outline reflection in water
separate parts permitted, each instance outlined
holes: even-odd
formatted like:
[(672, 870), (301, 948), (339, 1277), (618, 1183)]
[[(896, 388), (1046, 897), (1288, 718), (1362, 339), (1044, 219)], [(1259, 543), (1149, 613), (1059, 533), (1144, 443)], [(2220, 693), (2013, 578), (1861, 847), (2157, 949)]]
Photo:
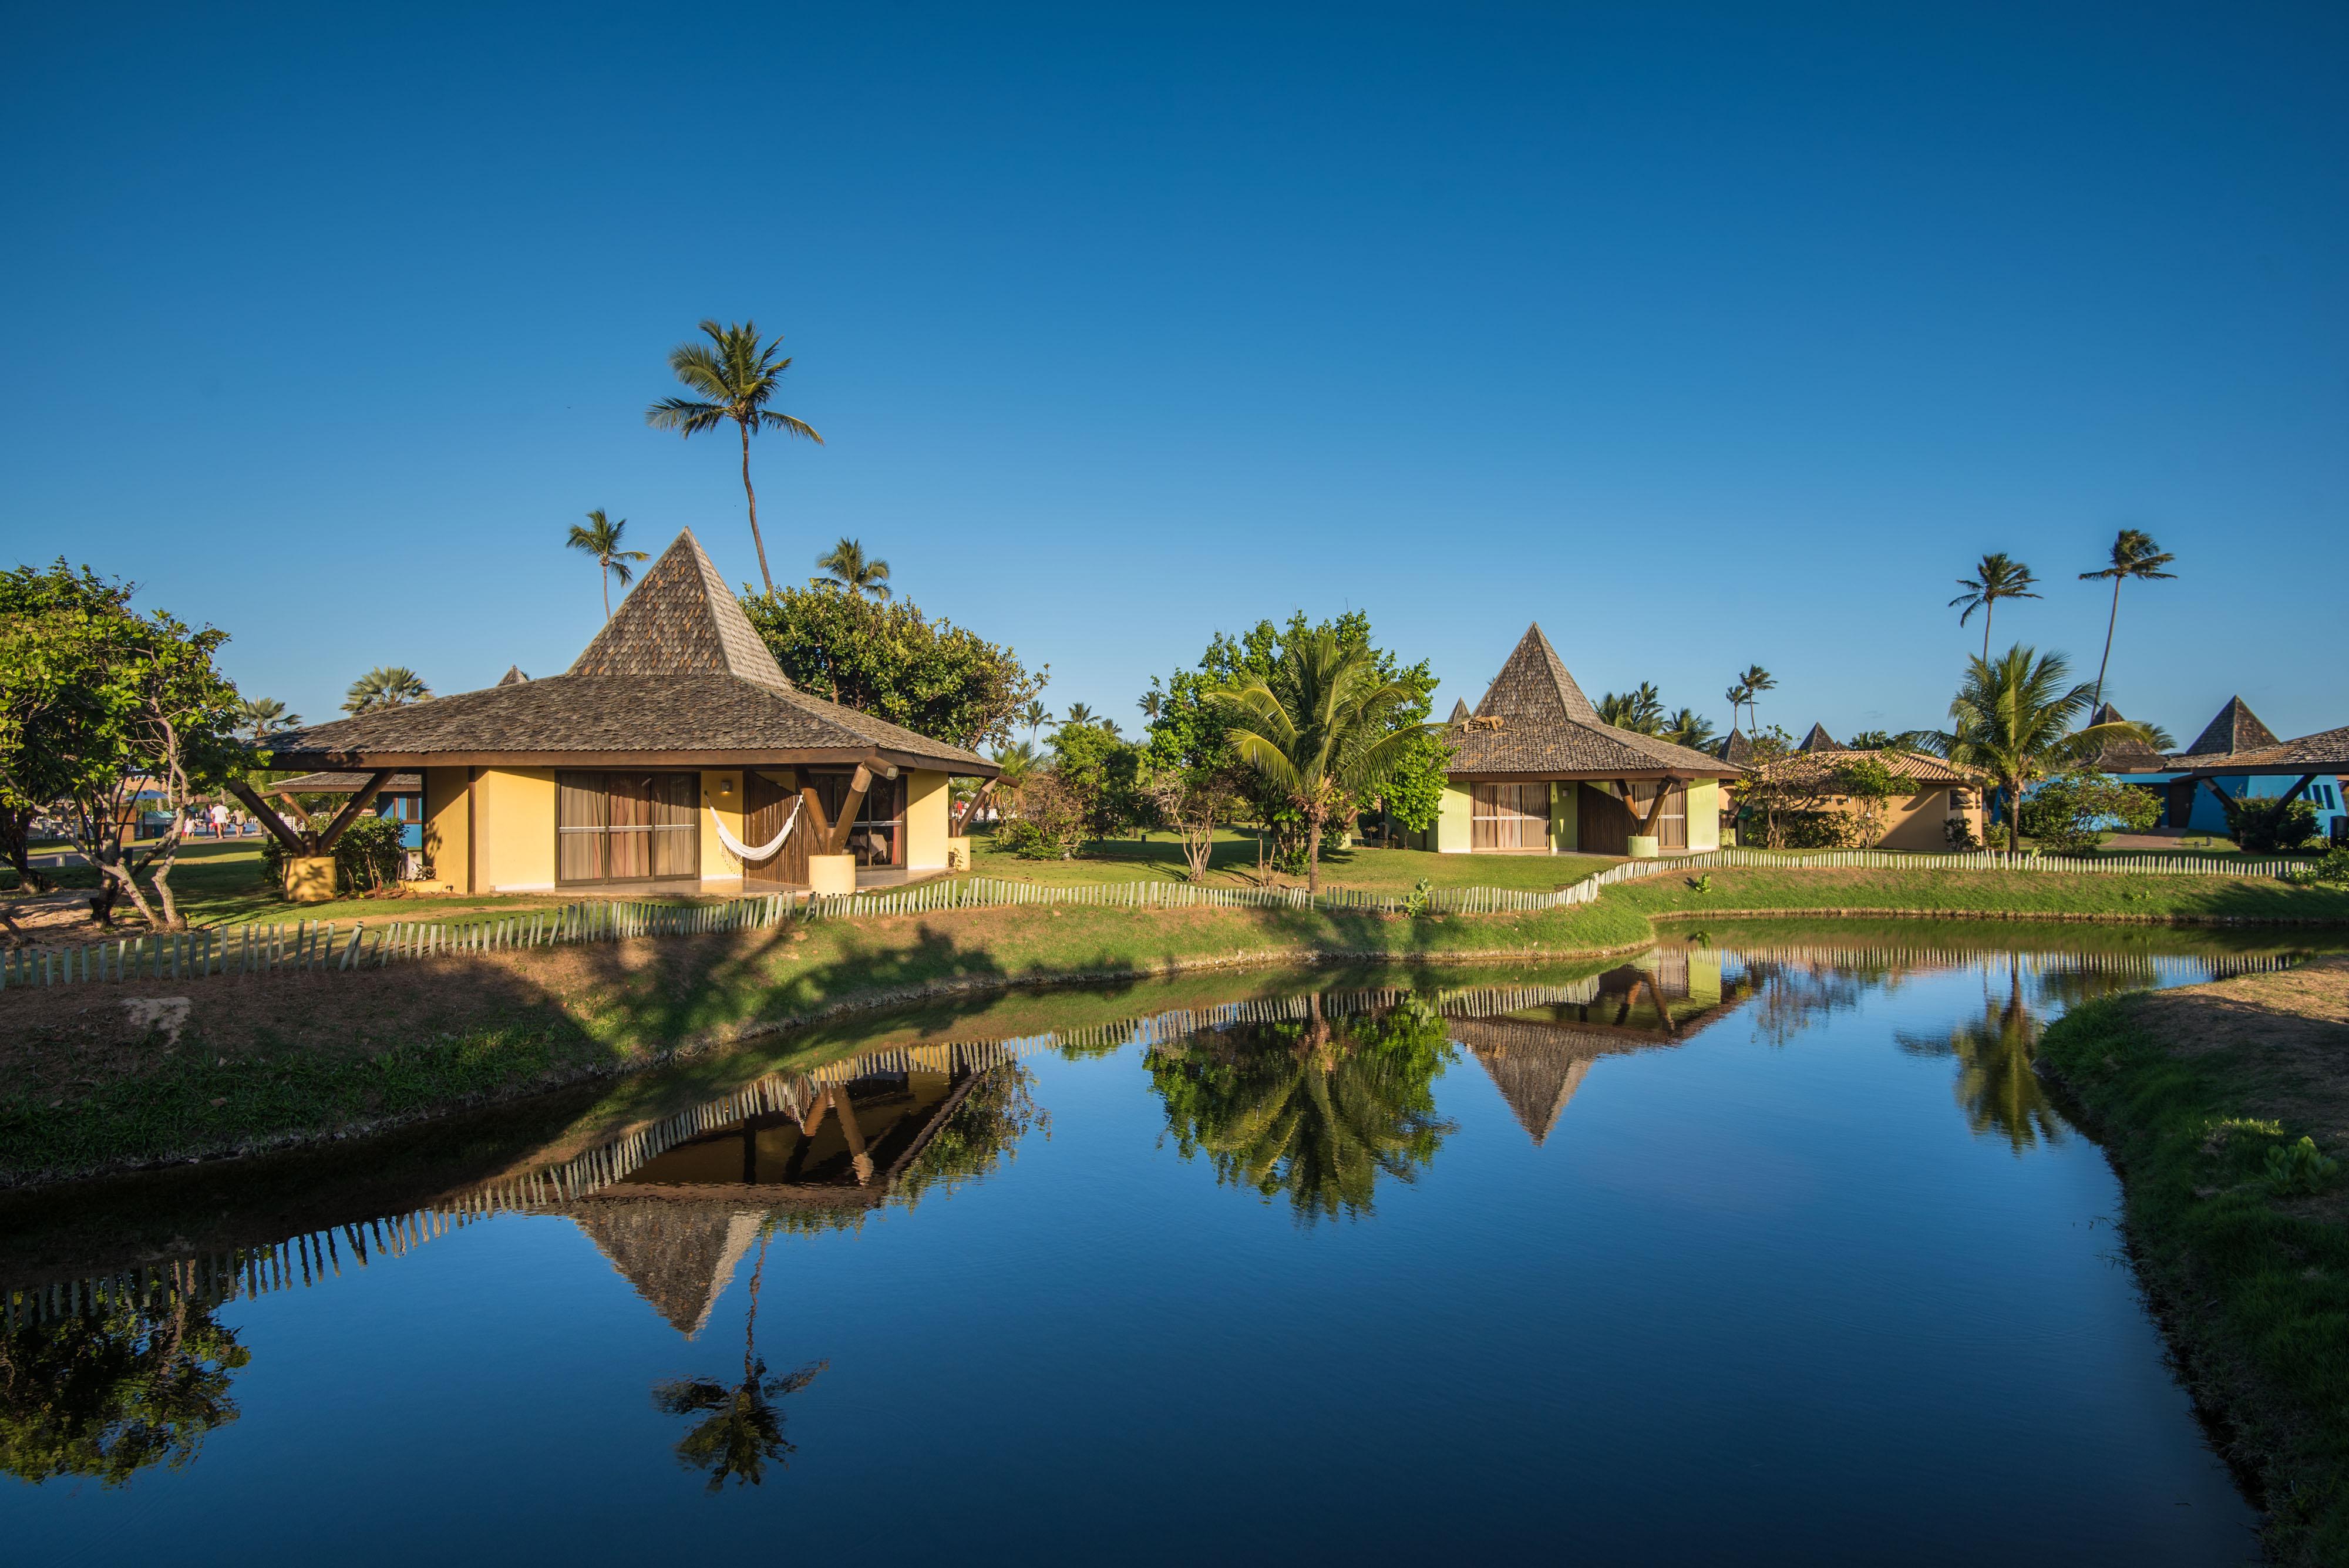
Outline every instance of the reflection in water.
[(756, 1081), (717, 1099), (638, 1126), (584, 1151), (539, 1156), (494, 1179), (411, 1199), (414, 1208), (274, 1239), (260, 1212), (208, 1210), (185, 1231), (254, 1243), (132, 1263), (110, 1231), (86, 1251), (126, 1261), (91, 1279), (17, 1278), (0, 1289), (0, 1469), (26, 1480), (79, 1475), (117, 1485), (145, 1466), (186, 1463), (209, 1429), (236, 1417), (229, 1380), (249, 1355), (212, 1315), (225, 1303), (325, 1282), (502, 1214), (558, 1216), (577, 1228), (667, 1325), (697, 1340), (745, 1259), (752, 1261), (740, 1376), (679, 1377), (654, 1389), (659, 1409), (692, 1422), (675, 1451), (714, 1486), (752, 1484), (792, 1452), (779, 1403), (824, 1367), (772, 1375), (754, 1339), (767, 1249), (775, 1234), (854, 1229), (885, 1208), (905, 1209), (999, 1170), (1029, 1132), (1050, 1127), (1022, 1059), (1042, 1052), (1074, 1058), (1139, 1047), (1168, 1133), (1223, 1184), (1284, 1199), (1299, 1224), (1370, 1213), (1380, 1180), (1413, 1181), (1456, 1130), (1436, 1107), (1435, 1082), (1462, 1049), (1473, 1056), (1534, 1145), (1546, 1146), (1597, 1063), (1621, 1053), (1674, 1049), (1732, 1012), (1751, 1009), (1757, 1038), (1784, 1046), (1811, 1022), (1921, 975), (1976, 969), (1991, 981), (1981, 1009), (1948, 1032), (1898, 1036), (1903, 1049), (1954, 1060), (1958, 1101), (1972, 1127), (2024, 1151), (2064, 1133), (2032, 1068), (2042, 1017), (2083, 997), (2131, 987), (2205, 980), (2296, 962), (2296, 955), (2153, 956), (2140, 951), (2019, 954), (1997, 948), (1755, 943), (1736, 948), (1665, 948), (1597, 975), (1528, 987), (1354, 991), (1260, 998), (1009, 1040), (924, 1044)]
[(93, 1298), (83, 1312), (15, 1323), (0, 1339), (0, 1471), (36, 1483), (57, 1478), (95, 1479), (111, 1488), (159, 1461), (175, 1469), (194, 1458), (206, 1433), (236, 1418), (238, 1410), (229, 1393), (233, 1372), (248, 1364), (250, 1353), (195, 1300), (180, 1264), (166, 1285), (132, 1293), (118, 1289)]
[(1304, 1224), (1341, 1212), (1367, 1212), (1379, 1175), (1410, 1182), (1454, 1127), (1435, 1114), (1432, 1084), (1451, 1055), (1444, 1021), (1415, 997), (1381, 1012), (1331, 1021), (1315, 996), (1306, 1019), (1249, 1025), (1199, 1034), (1149, 1054), (1149, 1071), (1184, 1158), (1206, 1154), (1220, 1182), (1249, 1187), (1268, 1198), (1286, 1194), (1293, 1215)]

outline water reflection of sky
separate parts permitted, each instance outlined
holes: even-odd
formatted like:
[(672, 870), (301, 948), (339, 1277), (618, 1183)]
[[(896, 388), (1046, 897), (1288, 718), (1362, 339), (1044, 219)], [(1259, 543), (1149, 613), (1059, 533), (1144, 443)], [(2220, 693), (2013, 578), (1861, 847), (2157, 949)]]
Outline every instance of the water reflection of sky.
[[(648, 1549), (687, 1529), (699, 1544), (853, 1548), (877, 1518), (898, 1542), (988, 1560), (1558, 1551), (1560, 1510), (1590, 1560), (1976, 1561), (2231, 1561), (2250, 1517), (2203, 1445), (2102, 1224), (2116, 1207), (2109, 1168), (2044, 1100), (2028, 1057), (2046, 1018), (2080, 996), (2271, 959), (1690, 944), (1551, 984), (1324, 992), (1138, 1015), (1111, 1026), (895, 1048), (808, 1075), (760, 1078), (591, 1148), (562, 1147), (403, 1210), (115, 1265), (112, 1288), (59, 1276), (9, 1292), (8, 1408), (65, 1388), (45, 1424), (11, 1418), (1, 1456), (16, 1474), (67, 1473), (0, 1491), (0, 1526), (29, 1550), (176, 1551), (265, 1515), (272, 1549), (354, 1559)], [(349, 1533), (347, 1513), (388, 1491), (434, 1500), (380, 1532)]]

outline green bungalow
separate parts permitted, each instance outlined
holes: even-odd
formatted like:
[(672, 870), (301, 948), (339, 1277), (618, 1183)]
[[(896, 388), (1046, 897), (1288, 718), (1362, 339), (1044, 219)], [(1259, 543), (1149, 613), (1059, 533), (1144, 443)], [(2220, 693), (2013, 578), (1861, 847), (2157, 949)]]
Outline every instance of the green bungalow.
[(1719, 847), (1723, 784), (1744, 771), (1718, 757), (1604, 722), (1537, 624), (1526, 634), (1473, 713), (1455, 712), (1447, 735), (1454, 750), (1440, 819), (1429, 837), (1432, 848), (1444, 853), (1584, 853), (1625, 856), (1701, 852)]

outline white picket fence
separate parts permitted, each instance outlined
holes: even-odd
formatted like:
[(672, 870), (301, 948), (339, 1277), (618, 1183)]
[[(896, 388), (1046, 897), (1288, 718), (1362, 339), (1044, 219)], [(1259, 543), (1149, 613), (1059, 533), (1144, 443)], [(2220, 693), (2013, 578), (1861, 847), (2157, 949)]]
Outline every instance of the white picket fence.
[(1609, 886), (1657, 876), (1700, 874), (1710, 868), (1951, 870), (2055, 874), (2191, 875), (2277, 880), (2293, 861), (2228, 862), (2181, 855), (2070, 859), (1988, 852), (1930, 855), (1854, 850), (1788, 853), (1732, 848), (1652, 860), (1625, 861), (1551, 891), (1470, 886), (1399, 897), (1332, 887), (1312, 895), (1302, 888), (1233, 888), (1143, 880), (1059, 886), (969, 877), (836, 896), (781, 892), (709, 905), (590, 900), (554, 909), (459, 922), (395, 920), (384, 925), (306, 921), (171, 933), (0, 955), (0, 988), (215, 975), (342, 971), (451, 954), (478, 954), (535, 947), (771, 928), (787, 921), (888, 917), (965, 909), (1044, 906), (1120, 909), (1278, 909), (1340, 913), (1496, 914), (1541, 912), (1593, 902)]

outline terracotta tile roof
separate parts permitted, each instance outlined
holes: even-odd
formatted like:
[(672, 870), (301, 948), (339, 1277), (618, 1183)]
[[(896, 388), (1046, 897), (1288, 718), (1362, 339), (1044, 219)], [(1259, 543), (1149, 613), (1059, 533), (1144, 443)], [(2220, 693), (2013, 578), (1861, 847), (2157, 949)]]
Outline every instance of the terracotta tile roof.
[(1777, 776), (1796, 781), (1819, 777), (1847, 763), (1866, 757), (1881, 761), (1895, 776), (1930, 786), (1978, 786), (1983, 782), (1981, 774), (1929, 753), (1908, 751), (1862, 751), (1839, 749), (1796, 752), (1773, 766)]
[(2182, 759), (2230, 754), (2277, 746), (2282, 743), (2238, 695), (2230, 699), (2193, 743), (2180, 755)]
[(510, 683), (368, 713), (273, 737), (270, 750), (293, 761), (355, 765), (371, 753), (397, 755), (595, 753), (894, 752), (986, 776), (996, 769), (975, 753), (798, 690), (788, 680), (688, 531), (667, 550), (565, 675)]
[(1709, 754), (1604, 723), (1537, 624), (1529, 628), (1465, 725), (1455, 724), (1446, 734), (1454, 753), (1450, 771), (1456, 774), (1524, 774), (1531, 777), (1673, 774), (1694, 777), (1732, 776), (1740, 770)]

